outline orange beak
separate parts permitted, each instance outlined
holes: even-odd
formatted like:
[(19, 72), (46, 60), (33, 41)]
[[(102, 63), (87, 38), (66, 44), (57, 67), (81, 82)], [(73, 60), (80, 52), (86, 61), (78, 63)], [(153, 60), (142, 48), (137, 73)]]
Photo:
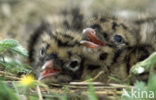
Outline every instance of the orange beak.
[(91, 49), (97, 48), (100, 46), (94, 43), (89, 41), (81, 40), (80, 43), (84, 46), (88, 48), (93, 48)]
[(104, 42), (100, 40), (96, 37), (96, 33), (94, 29), (90, 28), (87, 28), (83, 30), (83, 34), (87, 34), (87, 35), (89, 39), (89, 41), (84, 41), (84, 39), (82, 43), (82, 40), (80, 43), (85, 46), (89, 48), (96, 48), (100, 46), (104, 46), (106, 44)]
[(54, 68), (54, 67), (53, 63), (54, 65), (53, 60), (49, 60), (47, 61), (46, 61), (44, 65), (42, 67), (43, 72), (41, 74), (38, 79), (38, 80), (42, 80), (44, 78), (54, 75), (59, 74), (57, 73), (61, 72), (61, 69), (56, 68), (58, 69)]

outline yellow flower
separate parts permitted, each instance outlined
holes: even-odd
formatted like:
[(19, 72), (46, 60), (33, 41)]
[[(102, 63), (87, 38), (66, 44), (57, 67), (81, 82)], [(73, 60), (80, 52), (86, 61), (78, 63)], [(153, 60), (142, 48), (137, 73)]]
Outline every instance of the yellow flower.
[(34, 84), (35, 82), (35, 80), (33, 76), (31, 75), (25, 75), (27, 76), (22, 76), (22, 78), (20, 80), (20, 85), (25, 86), (29, 86)]

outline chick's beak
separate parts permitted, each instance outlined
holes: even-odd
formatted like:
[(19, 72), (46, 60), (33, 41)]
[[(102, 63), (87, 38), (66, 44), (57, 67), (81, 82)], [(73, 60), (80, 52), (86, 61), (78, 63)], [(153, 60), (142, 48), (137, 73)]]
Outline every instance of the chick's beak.
[(60, 68), (55, 68), (54, 65), (54, 60), (49, 60), (47, 61), (46, 61), (44, 65), (43, 65), (41, 69), (42, 71), (42, 72), (39, 77), (38, 80), (42, 80), (43, 79), (51, 76), (52, 78), (52, 76), (57, 74), (62, 71), (61, 70)]
[(89, 40), (89, 41), (82, 40), (80, 43), (85, 46), (89, 48), (98, 48), (99, 46), (103, 46), (106, 44), (104, 42), (97, 38), (95, 29), (89, 28), (87, 28), (83, 30), (83, 34), (86, 34), (88, 36)]

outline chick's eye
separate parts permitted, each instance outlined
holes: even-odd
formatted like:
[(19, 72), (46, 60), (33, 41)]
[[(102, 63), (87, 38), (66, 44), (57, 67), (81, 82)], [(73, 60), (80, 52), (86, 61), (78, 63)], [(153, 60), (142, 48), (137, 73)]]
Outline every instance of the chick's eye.
[(75, 68), (78, 64), (78, 62), (76, 61), (72, 61), (70, 64), (71, 69), (72, 68)]
[(122, 43), (123, 42), (123, 38), (119, 35), (115, 35), (114, 37), (114, 41), (118, 43)]
[(40, 50), (40, 54), (42, 57), (45, 53), (45, 50), (42, 46), (42, 49)]
[(75, 59), (71, 61), (66, 64), (66, 68), (67, 68), (72, 71), (74, 72), (78, 70), (80, 66), (80, 61), (76, 59)]

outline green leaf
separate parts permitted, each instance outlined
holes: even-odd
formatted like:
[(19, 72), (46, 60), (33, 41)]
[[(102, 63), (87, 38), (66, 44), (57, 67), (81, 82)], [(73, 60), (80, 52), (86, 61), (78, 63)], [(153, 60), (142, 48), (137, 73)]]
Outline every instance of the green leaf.
[(139, 81), (137, 81), (134, 85), (135, 89), (137, 89), (141, 91), (147, 91), (147, 88), (145, 82)]
[[(27, 100), (38, 100), (40, 99), (36, 96), (29, 96), (29, 99)], [(46, 98), (46, 100), (47, 100), (47, 99)], [(50, 98), (50, 100), (51, 100), (51, 99)], [(53, 99), (52, 98), (52, 100), (53, 100)]]
[(108, 78), (117, 82), (121, 83), (121, 80), (118, 79), (114, 77), (110, 76), (108, 76)]
[(20, 95), (17, 85), (15, 82), (12, 82), (12, 84), (16, 93), (16, 94)]
[(18, 44), (18, 42), (12, 39), (7, 40), (9, 39), (7, 39), (0, 42), (0, 52), (1, 52), (7, 49), (8, 48), (16, 47)]
[(153, 53), (147, 58), (143, 61), (139, 62), (133, 66), (132, 67), (130, 71), (130, 73), (134, 74), (138, 74), (137, 75), (149, 70), (152, 66), (153, 68), (153, 66), (156, 62), (156, 52)]
[(152, 74), (149, 78), (148, 83), (148, 90), (153, 91), (154, 91), (154, 92), (156, 96), (156, 74)]
[(18, 47), (10, 48), (10, 52), (11, 51), (14, 53), (16, 53), (20, 55), (25, 58), (28, 57), (28, 53), (26, 49), (20, 45), (16, 46)]
[(18, 41), (11, 39), (7, 39), (0, 42), (0, 52), (2, 52), (6, 50), (7, 50), (20, 55), (25, 58), (28, 57), (28, 53), (26, 49), (18, 43)]
[[(18, 73), (20, 72), (25, 73), (29, 73), (30, 71), (30, 67), (27, 66), (29, 65), (22, 64), (18, 59), (14, 58), (6, 57), (7, 54), (11, 52), (14, 54), (17, 54), (25, 58), (28, 57), (28, 53), (26, 49), (22, 46), (20, 45), (18, 41), (11, 39), (7, 39), (0, 42), (0, 65), (4, 66), (6, 70), (6, 71), (10, 72), (14, 72)], [(14, 57), (13, 55), (12, 57)], [(10, 52), (7, 52), (8, 51)]]
[(14, 93), (12, 89), (11, 89), (3, 83), (0, 82), (0, 100), (18, 100), (18, 99)]
[(11, 39), (7, 39), (0, 42), (0, 47), (8, 47), (9, 48), (17, 46), (19, 43), (15, 40)]
[(94, 90), (93, 84), (91, 82), (89, 83), (89, 87), (88, 94), (89, 100), (98, 100)]
[(21, 73), (19, 72), (26, 73), (30, 73), (31, 71), (31, 67), (27, 65), (22, 64), (21, 62), (16, 59), (12, 59), (8, 57), (4, 57), (4, 59), (5, 61), (0, 60), (0, 64), (4, 66), (6, 69), (6, 71), (10, 72)]
[(8, 67), (10, 67), (10, 64), (8, 64), (2, 61), (0, 61), (0, 64), (7, 68)]

